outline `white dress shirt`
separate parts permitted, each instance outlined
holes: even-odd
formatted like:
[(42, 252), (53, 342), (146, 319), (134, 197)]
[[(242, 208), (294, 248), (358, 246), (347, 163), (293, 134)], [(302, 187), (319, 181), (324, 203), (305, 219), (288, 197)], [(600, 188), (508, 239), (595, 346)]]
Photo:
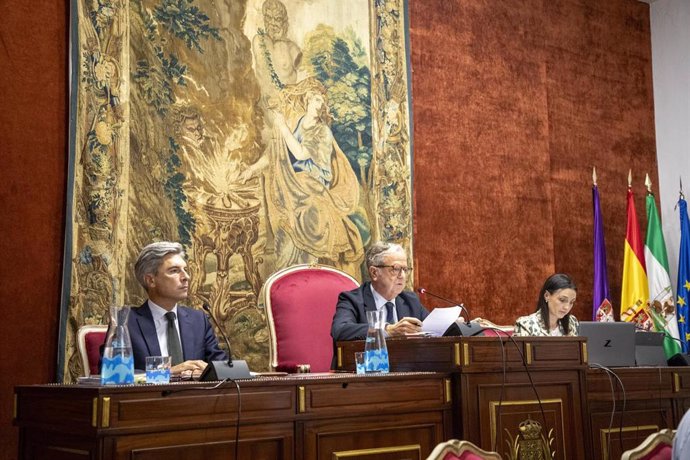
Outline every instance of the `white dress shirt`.
[[(388, 301), (396, 305), (395, 299), (389, 300), (386, 299), (374, 289), (373, 285), (370, 284), (370, 286), (374, 299), (377, 311), (383, 310), (386, 314), (383, 318), (387, 317), (387, 311), (385, 305)], [(393, 315), (394, 323), (397, 323), (398, 321), (397, 309), (393, 307)]]
[[(169, 356), (167, 337), (167, 331), (168, 321), (165, 315), (168, 311), (154, 303), (149, 298), (148, 302), (153, 318), (155, 326), (161, 354), (161, 356)], [(175, 305), (171, 311), (176, 314), (175, 327), (177, 328), (178, 336), (181, 338), (179, 327), (179, 318), (177, 312), (177, 305)]]

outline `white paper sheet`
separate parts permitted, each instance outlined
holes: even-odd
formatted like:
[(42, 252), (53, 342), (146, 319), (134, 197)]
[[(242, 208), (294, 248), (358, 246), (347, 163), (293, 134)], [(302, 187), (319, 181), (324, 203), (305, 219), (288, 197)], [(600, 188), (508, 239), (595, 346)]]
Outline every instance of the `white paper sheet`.
[(433, 309), (423, 322), (422, 327), (422, 331), (432, 336), (442, 336), (451, 324), (455, 322), (461, 313), (461, 307), (455, 305), (454, 307), (438, 308)]

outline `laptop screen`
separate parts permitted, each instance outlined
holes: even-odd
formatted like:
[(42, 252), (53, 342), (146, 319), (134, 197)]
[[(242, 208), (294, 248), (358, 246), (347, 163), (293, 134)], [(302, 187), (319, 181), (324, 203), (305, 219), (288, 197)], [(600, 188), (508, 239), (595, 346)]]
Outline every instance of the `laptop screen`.
[(584, 322), (580, 322), (579, 335), (587, 338), (588, 364), (597, 364), (607, 367), (635, 367), (635, 324), (626, 322)]

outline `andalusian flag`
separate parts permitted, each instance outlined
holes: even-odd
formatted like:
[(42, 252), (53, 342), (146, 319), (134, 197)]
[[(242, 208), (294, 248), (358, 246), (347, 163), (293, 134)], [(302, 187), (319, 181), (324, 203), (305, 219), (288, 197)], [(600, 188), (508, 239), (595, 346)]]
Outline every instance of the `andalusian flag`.
[(688, 321), (690, 312), (690, 223), (688, 219), (687, 204), (682, 195), (678, 203), (680, 210), (680, 226), (681, 230), (680, 251), (678, 261), (677, 301), (676, 299), (678, 324), (681, 341), (682, 352), (687, 354), (690, 350), (690, 329), (688, 326)]
[(681, 351), (675, 305), (669, 273), (667, 253), (658, 212), (653, 194), (648, 188), (652, 185), (647, 176), (648, 193), (646, 198), (647, 228), (645, 248), (645, 258), (647, 270), (650, 303), (649, 314), (654, 324), (655, 331), (665, 332), (664, 347), (667, 359)]
[(613, 311), (610, 302), (609, 290), (607, 272), (607, 264), (603, 222), (597, 183), (596, 169), (593, 169), (593, 185), (592, 189), (593, 203), (593, 217), (594, 227), (593, 231), (594, 251), (594, 259), (593, 306), (593, 321), (614, 321)]
[(627, 196), (627, 223), (625, 244), (621, 299), (621, 321), (635, 321), (640, 327), (651, 328), (650, 322), (645, 310), (649, 298), (648, 287), (644, 256), (644, 251), (634, 204), (630, 172)]

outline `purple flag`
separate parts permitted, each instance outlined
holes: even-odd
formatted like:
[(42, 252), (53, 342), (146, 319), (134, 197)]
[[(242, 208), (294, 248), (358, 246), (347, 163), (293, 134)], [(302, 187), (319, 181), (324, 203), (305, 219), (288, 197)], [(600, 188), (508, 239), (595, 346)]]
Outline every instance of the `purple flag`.
[(593, 236), (594, 242), (594, 271), (593, 294), (593, 321), (614, 321), (612, 307), (609, 300), (609, 294), (606, 257), (603, 223), (598, 188), (596, 184), (592, 187), (594, 222)]

